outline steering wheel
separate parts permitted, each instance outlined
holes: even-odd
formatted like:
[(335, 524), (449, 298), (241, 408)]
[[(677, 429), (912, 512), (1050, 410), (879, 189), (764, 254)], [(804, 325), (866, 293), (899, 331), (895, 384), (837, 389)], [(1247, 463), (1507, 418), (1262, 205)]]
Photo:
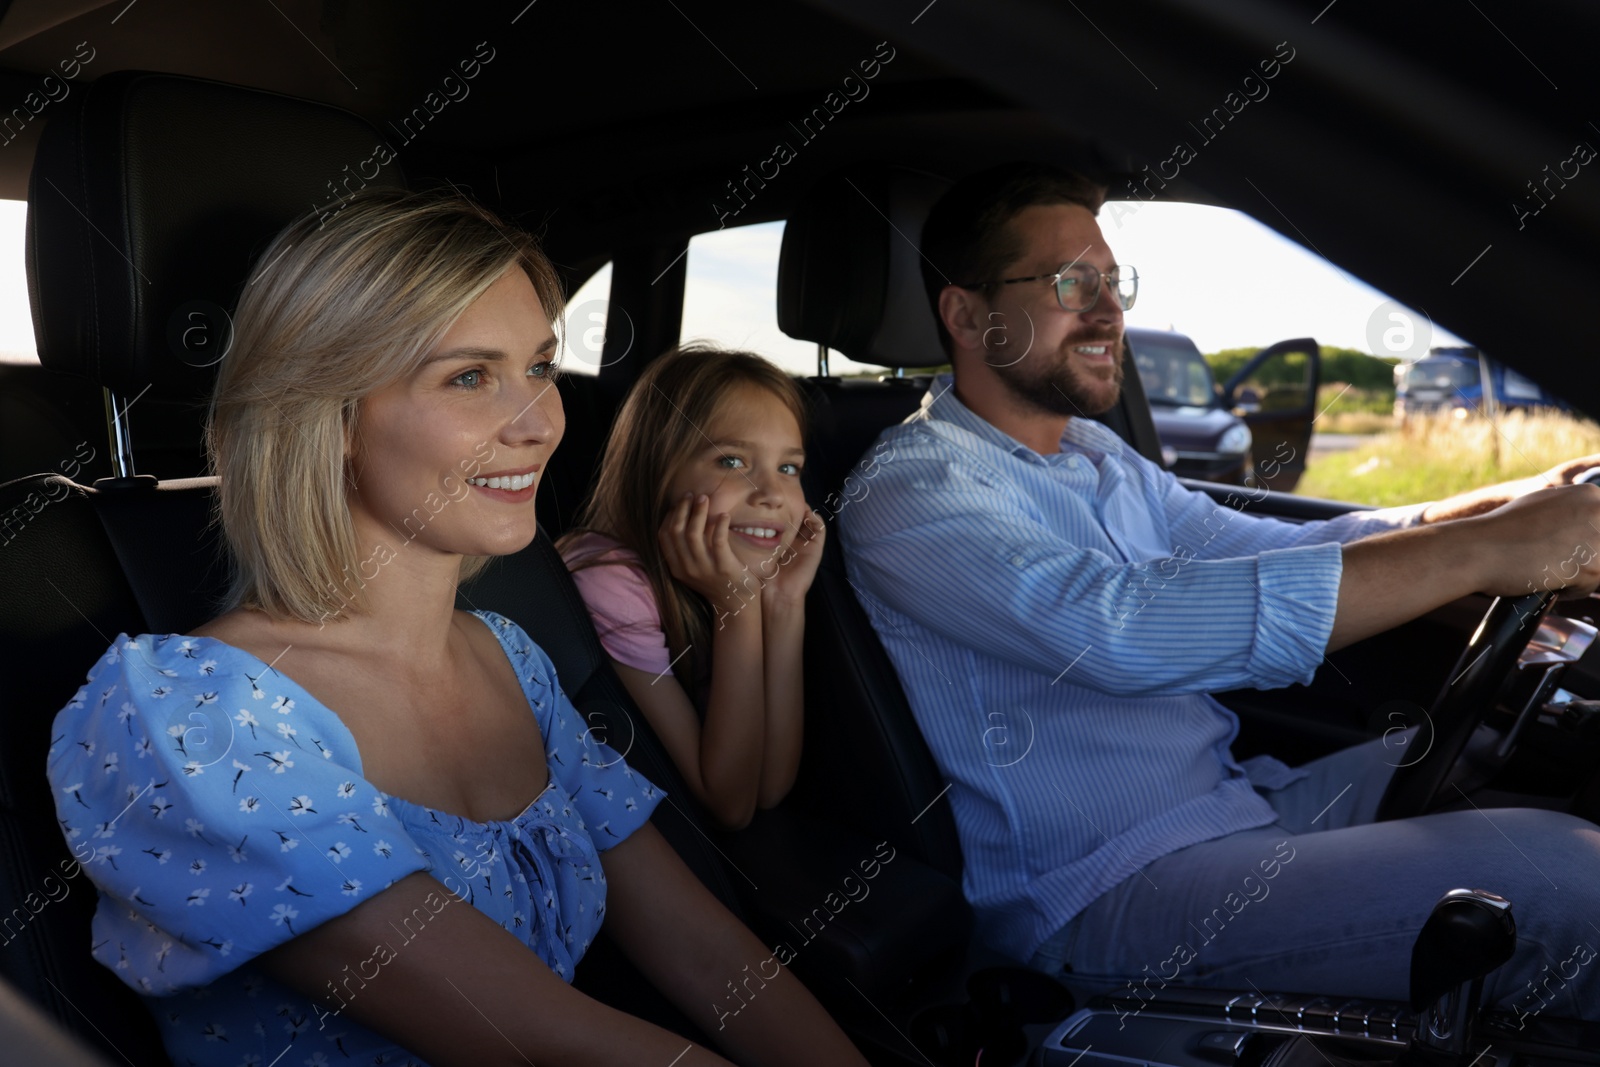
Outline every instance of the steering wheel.
[[(1557, 598), (1557, 591), (1546, 590), (1513, 597), (1500, 597), (1494, 601), (1449, 675), (1426, 716), (1432, 744), (1419, 760), (1396, 768), (1374, 818), (1380, 821), (1423, 814), (1430, 809), (1446, 785), (1477, 727), (1482, 723), (1501, 687)], [(1573, 479), (1573, 483), (1600, 483), (1600, 467), (1592, 468)]]
[(1424, 730), (1433, 742), (1421, 758), (1396, 768), (1375, 815), (1377, 821), (1409, 817), (1427, 812), (1445, 787), (1468, 742), (1489, 711), (1500, 688), (1556, 599), (1556, 591), (1542, 591), (1514, 597), (1497, 597), (1450, 672), (1427, 714)]

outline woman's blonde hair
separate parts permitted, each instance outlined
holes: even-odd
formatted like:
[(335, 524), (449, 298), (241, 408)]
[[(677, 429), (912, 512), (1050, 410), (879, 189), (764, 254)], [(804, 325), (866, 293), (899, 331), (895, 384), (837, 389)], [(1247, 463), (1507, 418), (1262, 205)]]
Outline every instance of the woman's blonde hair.
[[(218, 516), (236, 565), (226, 607), (254, 607), (274, 616), (319, 621), (359, 605), (372, 557), (362, 558), (348, 507), (350, 446), (357, 439), (360, 401), (413, 371), (462, 313), (511, 267), (524, 269), (552, 326), (559, 329), (563, 305), (560, 279), (531, 236), (462, 197), (371, 189), (355, 194), (331, 220), (312, 213), (291, 224), (265, 248), (237, 306), (232, 348), (221, 364), (207, 424), (206, 443), (211, 469), (219, 477)], [(465, 557), (460, 576), (465, 581), (486, 566), (487, 557)]]
[[(631, 389), (613, 424), (592, 491), (571, 528), (557, 543), (562, 549), (587, 530), (612, 537), (636, 553), (655, 596), (672, 660), (687, 652), (680, 674), (690, 695), (709, 675), (712, 614), (704, 598), (673, 578), (661, 549), (657, 532), (676, 501), (669, 498), (669, 486), (683, 465), (705, 445), (705, 433), (726, 398), (740, 386), (753, 385), (767, 390), (788, 407), (803, 435), (807, 425), (807, 402), (796, 382), (779, 367), (757, 354), (695, 342), (676, 347), (649, 363)], [(572, 561), (573, 570), (611, 563), (598, 555)]]

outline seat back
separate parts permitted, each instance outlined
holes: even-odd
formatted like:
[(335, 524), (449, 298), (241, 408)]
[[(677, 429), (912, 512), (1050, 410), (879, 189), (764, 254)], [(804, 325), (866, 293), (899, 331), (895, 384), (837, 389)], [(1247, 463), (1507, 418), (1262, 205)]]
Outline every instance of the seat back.
[[(229, 315), (262, 246), (308, 207), (335, 208), (328, 191), (350, 162), (366, 159), (379, 135), (358, 117), (322, 105), (195, 79), (127, 72), (101, 78), (53, 119), (39, 147), (30, 194), (28, 272), (41, 360), (47, 371), (77, 375), (116, 394), (131, 410), (134, 446), (144, 405), (159, 397), (196, 447), (213, 367), (226, 355)], [(93, 1045), (137, 1063), (165, 1062), (153, 1025), (138, 998), (88, 954), (96, 892), (75, 868), (57, 823), (44, 770), (51, 721), (118, 632), (185, 632), (216, 615), (227, 573), (226, 557), (212, 523), (215, 480), (108, 479), (91, 488), (42, 473), (0, 485), (0, 535), (8, 541), (0, 552), (0, 898), (22, 906), (0, 917), (0, 975)], [(549, 539), (542, 534), (527, 551), (500, 561), (463, 592), (462, 605), (497, 609), (522, 625), (552, 657), (564, 688), (596, 730), (619, 739), (638, 715), (601, 653), (586, 611)], [(738, 900), (670, 762), (643, 733), (636, 741), (612, 743), (673, 797), (652, 820), (707, 885), (737, 913)], [(620, 955), (598, 942), (578, 979), (613, 1004), (692, 1034), (692, 1027), (645, 984)], [(389, 164), (373, 182), (403, 184), (397, 165)]]
[[(947, 786), (916, 724), (892, 664), (849, 582), (836, 537), (829, 544), (808, 601), (806, 668), (808, 707), (806, 753), (798, 787), (814, 805), (840, 816), (850, 813), (930, 865), (958, 879), (961, 853), (948, 803), (935, 803)], [(778, 276), (778, 323), (789, 335), (835, 349), (856, 361), (899, 368), (926, 367), (946, 362), (923, 286), (918, 242), (926, 214), (951, 183), (943, 177), (898, 167), (878, 165), (853, 168), (824, 178), (808, 191), (786, 225)], [(930, 378), (886, 378), (880, 381), (815, 378), (808, 383), (814, 410), (808, 440), (807, 497), (827, 520), (871, 491), (871, 445), (881, 431), (917, 410)], [(1125, 346), (1123, 400), (1098, 419), (1159, 463), (1159, 444), (1138, 375)]]
[[(28, 280), (43, 374), (72, 376), (86, 383), (72, 390), (49, 386), (87, 405), (83, 390), (109, 388), (137, 415), (163, 408), (181, 441), (182, 469), (195, 469), (203, 403), (233, 300), (256, 253), (278, 229), (326, 194), (326, 183), (347, 160), (364, 158), (376, 135), (352, 114), (194, 79), (125, 72), (106, 76), (62, 106), (42, 137), (31, 178), (27, 243)], [(87, 481), (105, 468), (109, 447), (105, 435), (81, 443), (97, 460), (72, 470), (73, 449), (35, 475), (0, 485), (0, 515), (8, 518), (0, 564), (0, 878), (10, 910), (0, 974), (91, 1044), (136, 1062), (163, 1062), (160, 1042), (139, 998), (89, 956), (89, 927), (97, 896), (63, 841), (44, 772), (51, 720), (118, 632), (183, 631), (214, 614), (225, 572), (210, 526), (210, 486), (194, 482), (158, 486), (149, 478), (97, 491), (69, 481), (63, 471)], [(66, 442), (83, 429), (81, 409), (66, 427), (43, 390), (7, 394)]]
[[(960, 851), (949, 803), (937, 801), (946, 786), (915, 722), (896, 673), (846, 575), (838, 538), (831, 537), (808, 600), (805, 669), (808, 708), (805, 747), (796, 794), (822, 816), (859, 825), (959, 882)], [(927, 211), (949, 183), (935, 176), (899, 168), (863, 166), (825, 178), (809, 191), (787, 221), (778, 273), (778, 321), (787, 334), (833, 348), (858, 361), (896, 367), (925, 367), (946, 361), (923, 295), (916, 241)], [(881, 431), (918, 409), (927, 379), (848, 380), (816, 377), (806, 383), (813, 406), (805, 471), (807, 500), (828, 521), (871, 485), (849, 473)]]
[(562, 373), (557, 384), (565, 411), (566, 429), (559, 447), (551, 457), (541, 478), (536, 504), (540, 526), (556, 540), (573, 525), (595, 476), (612, 425), (626, 393), (626, 386), (618, 380), (577, 373)]
[(116, 1058), (118, 1050), (136, 1063), (163, 1063), (160, 1040), (136, 995), (89, 956), (89, 929), (97, 894), (64, 842), (44, 769), (53, 716), (83, 683), (87, 671), (119, 632), (143, 630), (141, 611), (86, 490), (61, 476), (40, 475), (0, 485), (0, 514), (21, 514), (26, 519), (7, 528), (11, 536), (0, 550), (0, 847), (0, 901), (4, 901), (0, 975), (86, 1041)]

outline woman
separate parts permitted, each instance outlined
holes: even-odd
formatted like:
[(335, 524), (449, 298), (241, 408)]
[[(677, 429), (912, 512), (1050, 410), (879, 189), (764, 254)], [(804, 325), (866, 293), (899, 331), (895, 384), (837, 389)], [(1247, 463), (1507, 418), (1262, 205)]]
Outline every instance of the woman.
[(493, 556), (519, 551), (536, 536), (533, 494), (565, 427), (555, 368), (561, 296), (556, 274), (530, 238), (461, 200), (370, 191), (323, 224), (308, 216), (268, 246), (238, 308), (235, 349), (222, 366), (208, 430), (223, 529), (237, 564), (229, 611), (189, 635), (120, 635), (57, 721), (49, 768), (65, 834), (96, 846), (87, 870), (103, 892), (94, 922), (95, 956), (149, 999), (175, 1062), (282, 1063), (725, 1063), (713, 1053), (585, 997), (567, 983), (601, 921), (631, 960), (731, 1056), (758, 1063), (865, 1062), (808, 993), (783, 971), (735, 1016), (716, 1010), (729, 982), (770, 955), (694, 878), (647, 820), (661, 794), (594, 738), (558, 687), (552, 664), (515, 623), (492, 613), (454, 611), (455, 588)]

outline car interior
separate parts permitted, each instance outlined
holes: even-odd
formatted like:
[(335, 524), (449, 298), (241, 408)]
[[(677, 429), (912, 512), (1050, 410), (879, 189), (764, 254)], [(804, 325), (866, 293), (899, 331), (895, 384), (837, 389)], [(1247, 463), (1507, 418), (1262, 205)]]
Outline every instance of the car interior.
[[(626, 6), (301, 0), (223, 6), (199, 0), (0, 0), (0, 197), (28, 201), (26, 269), (39, 362), (0, 364), (0, 1037), (21, 1063), (168, 1063), (140, 998), (88, 955), (95, 896), (86, 882), (36, 910), (37, 886), (69, 856), (43, 776), (51, 720), (117, 633), (185, 633), (212, 617), (228, 573), (200, 438), (206, 394), (231, 340), (229, 314), (270, 236), (308, 210), (328, 212), (365, 185), (460, 189), (536, 233), (572, 293), (607, 263), (615, 312), (598, 371), (561, 376), (568, 429), (537, 498), (540, 537), (460, 590), (459, 606), (504, 612), (552, 657), (567, 695), (610, 745), (669, 795), (653, 821), (698, 877), (764, 941), (795, 946), (794, 969), (874, 1064), (1394, 1062), (1423, 1048), (1438, 1063), (1554, 1063), (1600, 1062), (1600, 1028), (1541, 1016), (1519, 1030), (1496, 1012), (1442, 1034), (1418, 1024), (1444, 998), (1464, 1002), (1476, 976), (1412, 968), (1413, 1003), (1359, 1003), (1305, 989), (1166, 989), (1122, 1027), (1116, 998), (1064, 987), (977, 942), (945, 783), (831, 539), (807, 603), (805, 748), (795, 792), (740, 832), (720, 831), (695, 802), (613, 671), (553, 542), (574, 521), (620, 401), (646, 361), (680, 341), (689, 240), (730, 225), (784, 221), (774, 316), (783, 333), (817, 347), (804, 482), (809, 502), (830, 521), (862, 489), (850, 472), (880, 432), (915, 411), (942, 356), (922, 288), (916, 238), (930, 205), (960, 176), (1008, 159), (1041, 159), (1090, 174), (1130, 201), (1157, 197), (1238, 208), (1482, 345), (1580, 410), (1600, 411), (1600, 367), (1554, 354), (1580, 351), (1586, 295), (1600, 283), (1600, 180), (1543, 178), (1591, 129), (1585, 87), (1600, 15), (1565, 0), (1521, 4), (1516, 15), (1417, 3), (1174, 0), (1114, 9), (987, 0), (787, 0), (753, 9), (719, 0)], [(1595, 817), (1600, 813), (1600, 675), (1583, 658), (1594, 600), (1562, 602), (1526, 652), (1528, 603), (1472, 597), (1330, 656), (1312, 685), (1219, 695), (1244, 721), (1235, 753), (1301, 762), (1406, 725), (1438, 732), (1437, 751), (1396, 779), (1386, 817), (1436, 808), (1449, 781)], [(699, 1041), (707, 1040), (601, 936), (575, 976), (585, 992)], [(1233, 112), (1209, 140), (1183, 134), (1283, 43), (1293, 52), (1265, 98)], [(1162, 450), (1128, 352), (1123, 398), (1103, 422), (1156, 463)], [(1331, 517), (1361, 505), (1257, 490), (1251, 508), (1292, 521)], [(892, 854), (866, 897), (834, 913), (818, 906), (859, 861)], [(1249, 279), (1202, 279), (1248, 314)], [(1476, 670), (1446, 708), (1434, 694), (1461, 662)], [(873, 377), (829, 374), (839, 356), (884, 369)], [(1200, 145), (1176, 175), (1166, 168), (1179, 135)], [(1513, 277), (1536, 285), (1538, 312), (1511, 297)], [(1240, 487), (1189, 482), (1223, 502)], [(1540, 215), (1513, 209), (1538, 188)]]

